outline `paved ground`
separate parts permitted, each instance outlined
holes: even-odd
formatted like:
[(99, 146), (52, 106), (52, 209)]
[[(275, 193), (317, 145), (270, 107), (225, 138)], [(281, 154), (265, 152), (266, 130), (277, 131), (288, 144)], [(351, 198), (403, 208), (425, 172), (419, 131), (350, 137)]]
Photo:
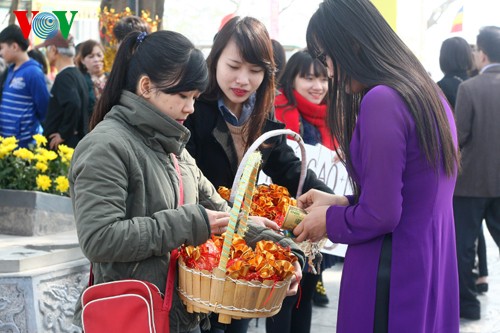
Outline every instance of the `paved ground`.
[[(478, 321), (473, 321), (461, 320), (460, 333), (500, 333), (500, 263), (499, 250), (485, 229), (485, 234), (488, 250), (489, 286), (489, 291), (479, 297), (482, 304), (482, 319)], [(323, 278), (330, 301), (330, 304), (326, 307), (314, 307), (311, 332), (316, 333), (335, 333), (336, 324), (338, 292), (341, 275), (342, 265), (338, 264), (324, 272)], [(260, 319), (257, 323), (254, 319), (250, 324), (249, 333), (265, 333), (265, 319)]]

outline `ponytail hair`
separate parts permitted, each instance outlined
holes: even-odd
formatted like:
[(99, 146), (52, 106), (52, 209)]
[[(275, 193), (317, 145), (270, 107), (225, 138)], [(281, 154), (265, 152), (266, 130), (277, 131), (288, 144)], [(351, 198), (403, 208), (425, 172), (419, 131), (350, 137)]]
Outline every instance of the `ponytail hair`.
[(186, 37), (179, 33), (171, 31), (160, 31), (147, 35), (143, 32), (132, 32), (125, 39), (118, 50), (107, 82), (101, 97), (98, 101), (90, 121), (91, 130), (101, 121), (114, 105), (119, 104), (121, 95), (124, 90), (136, 93), (137, 85), (142, 76), (148, 76), (153, 84), (164, 93), (173, 94), (184, 91), (198, 90), (202, 92), (206, 89), (208, 82), (208, 72), (204, 56)]

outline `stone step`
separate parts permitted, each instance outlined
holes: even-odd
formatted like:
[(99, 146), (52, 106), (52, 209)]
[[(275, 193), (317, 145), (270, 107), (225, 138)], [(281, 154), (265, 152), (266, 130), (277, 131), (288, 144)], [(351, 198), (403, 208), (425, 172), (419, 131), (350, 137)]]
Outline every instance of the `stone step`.
[(5, 273), (20, 273), (31, 270), (59, 264), (85, 258), (80, 248), (75, 230), (42, 236), (31, 236), (33, 237), (4, 235), (0, 234), (0, 274)]
[(49, 235), (55, 233), (76, 229), (71, 201), (69, 197), (33, 191), (11, 190), (0, 189), (0, 234), (24, 236), (36, 236)]

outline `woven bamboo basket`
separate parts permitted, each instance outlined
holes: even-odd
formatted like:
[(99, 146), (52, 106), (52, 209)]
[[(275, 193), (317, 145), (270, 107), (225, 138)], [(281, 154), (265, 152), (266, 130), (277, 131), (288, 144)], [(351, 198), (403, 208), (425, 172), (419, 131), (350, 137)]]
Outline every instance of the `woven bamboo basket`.
[[(236, 280), (226, 276), (226, 267), (234, 233), (244, 236), (253, 194), (261, 160), (261, 154), (255, 151), (262, 143), (270, 137), (283, 134), (296, 137), (303, 148), (302, 139), (295, 132), (288, 130), (277, 130), (265, 133), (250, 147), (244, 156), (237, 172), (231, 193), (231, 200), (233, 204), (230, 214), (230, 220), (225, 238), (219, 266), (211, 272), (188, 268), (180, 257), (179, 260), (179, 294), (189, 312), (205, 313), (212, 312), (219, 314), (219, 322), (228, 324), (233, 319), (267, 317), (272, 316), (279, 312), (287, 291), (291, 282), (291, 277), (283, 281), (276, 282), (272, 280), (256, 281)], [(302, 189), (305, 176), (305, 150), (304, 148), (302, 162), (303, 166), (299, 183), (298, 195)]]

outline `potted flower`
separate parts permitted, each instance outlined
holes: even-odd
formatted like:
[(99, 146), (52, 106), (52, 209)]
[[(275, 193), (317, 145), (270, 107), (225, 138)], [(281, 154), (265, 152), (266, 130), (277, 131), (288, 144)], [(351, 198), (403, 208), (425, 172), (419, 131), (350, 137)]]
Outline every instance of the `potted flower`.
[(0, 138), (0, 233), (28, 236), (39, 235), (74, 229), (74, 224), (71, 203), (68, 197), (69, 183), (67, 176), (73, 149), (60, 144), (57, 152), (46, 149), (47, 139), (42, 135), (34, 135), (36, 144), (29, 148), (18, 148), (16, 137)]

